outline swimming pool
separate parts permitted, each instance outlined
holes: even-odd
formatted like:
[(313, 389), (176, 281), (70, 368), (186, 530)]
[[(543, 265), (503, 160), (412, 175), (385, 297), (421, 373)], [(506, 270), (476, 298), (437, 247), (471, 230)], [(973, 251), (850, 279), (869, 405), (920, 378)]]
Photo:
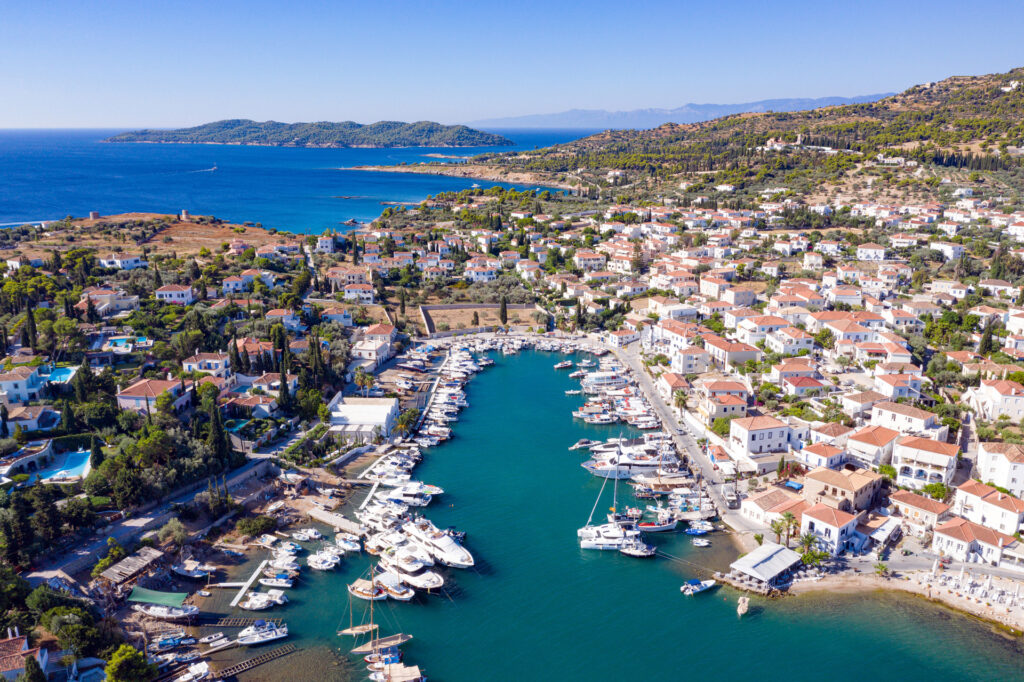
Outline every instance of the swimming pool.
[(229, 420), (229, 422), (225, 424), (226, 430), (232, 433), (236, 433), (245, 427), (251, 420), (247, 419), (242, 420)]
[(89, 450), (78, 450), (59, 455), (55, 459), (53, 464), (36, 472), (37, 480), (48, 482), (59, 482), (70, 479), (86, 477), (91, 469)]
[(48, 377), (48, 381), (51, 383), (65, 383), (73, 377), (78, 368), (74, 367), (60, 367), (52, 370)]

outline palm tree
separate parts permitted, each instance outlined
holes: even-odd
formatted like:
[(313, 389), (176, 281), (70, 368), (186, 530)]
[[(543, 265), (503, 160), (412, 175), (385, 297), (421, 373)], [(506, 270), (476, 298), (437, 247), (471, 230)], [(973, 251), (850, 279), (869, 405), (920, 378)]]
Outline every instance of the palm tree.
[(777, 543), (781, 543), (781, 536), (787, 532), (786, 523), (780, 519), (777, 519), (771, 522), (770, 527), (771, 532), (775, 534)]
[(802, 551), (801, 554), (806, 554), (810, 552), (815, 545), (817, 540), (816, 536), (812, 533), (809, 532), (802, 535), (798, 540), (798, 544)]
[(885, 578), (889, 578), (889, 569), (887, 565), (883, 562), (879, 561), (874, 566), (875, 573), (879, 576)]
[(786, 540), (785, 544), (788, 549), (790, 538), (793, 533), (799, 530), (799, 522), (791, 512), (786, 512), (782, 514), (781, 520), (785, 523), (785, 529)]
[(681, 390), (677, 390), (674, 394), (674, 405), (678, 410), (683, 411), (687, 409), (688, 405), (688, 398), (685, 392)]

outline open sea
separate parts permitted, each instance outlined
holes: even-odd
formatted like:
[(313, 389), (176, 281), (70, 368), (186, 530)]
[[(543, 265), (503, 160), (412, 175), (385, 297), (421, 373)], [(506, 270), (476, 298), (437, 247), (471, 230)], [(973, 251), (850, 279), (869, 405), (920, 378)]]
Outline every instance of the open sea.
[[(474, 570), (447, 569), (447, 595), (419, 596), (411, 603), (380, 602), (374, 611), (385, 635), (401, 631), (415, 636), (404, 648), (407, 663), (421, 666), (430, 679), (448, 682), (497, 681), (755, 680), (759, 682), (897, 680), (905, 682), (1021, 680), (1024, 676), (1024, 645), (982, 624), (916, 598), (890, 593), (843, 595), (818, 594), (774, 600), (751, 597), (751, 610), (741, 620), (736, 613), (737, 591), (723, 588), (690, 598), (679, 594), (682, 581), (703, 575), (697, 567), (720, 568), (735, 558), (736, 550), (723, 534), (711, 534), (712, 548), (695, 549), (684, 534), (650, 534), (661, 551), (677, 558), (631, 559), (612, 552), (579, 550), (575, 530), (587, 521), (602, 482), (579, 467), (584, 453), (566, 449), (580, 438), (608, 438), (624, 432), (617, 426), (589, 426), (571, 419), (570, 410), (582, 400), (563, 393), (579, 384), (551, 367), (560, 356), (529, 350), (515, 356), (492, 355), (497, 364), (477, 375), (466, 388), (469, 406), (454, 425), (455, 437), (438, 447), (427, 450), (413, 477), (446, 489), (423, 513), (442, 528), (452, 524), (468, 533), (466, 544), (478, 563)], [(345, 655), (354, 641), (335, 632), (350, 624), (346, 586), (371, 566), (371, 556), (348, 557), (334, 573), (303, 572), (300, 585), (288, 592), (290, 603), (262, 614), (284, 618), (300, 651), (241, 676), (242, 680), (365, 680), (363, 663)], [(234, 591), (221, 589), (202, 608), (224, 613)], [(255, 655), (251, 650), (214, 654), (217, 662)], [(612, 504), (609, 483), (595, 518)], [(237, 575), (249, 575), (260, 556), (237, 568)], [(369, 603), (357, 601), (355, 622), (360, 623)], [(635, 502), (620, 486), (620, 504)]]
[[(426, 162), (434, 160), (429, 154), (465, 157), (484, 152), (530, 149), (565, 142), (589, 134), (579, 130), (495, 130), (517, 143), (511, 147), (465, 148), (319, 149), (214, 145), (144, 144), (108, 144), (101, 141), (124, 130), (0, 130), (0, 226), (86, 215), (93, 210), (105, 215), (134, 211), (172, 213), (185, 209), (196, 215), (211, 215), (233, 222), (252, 221), (268, 227), (300, 233), (321, 233), (325, 228), (348, 229), (340, 223), (350, 220), (371, 221), (387, 207), (381, 202), (419, 202), (428, 195), (469, 188), (474, 182), (485, 188), (497, 183), (439, 176), (381, 173), (341, 170), (352, 166)], [(521, 189), (534, 188), (506, 184)]]

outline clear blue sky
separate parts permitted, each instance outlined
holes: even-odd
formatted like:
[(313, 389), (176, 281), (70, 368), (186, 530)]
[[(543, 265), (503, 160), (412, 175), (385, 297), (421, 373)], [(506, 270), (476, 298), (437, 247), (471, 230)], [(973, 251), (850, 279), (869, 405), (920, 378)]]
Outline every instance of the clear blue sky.
[(1019, 32), (1024, 23), (1023, 0), (903, 1), (631, 0), (576, 2), (446, 2), (442, 1), (280, 2), (219, 0), (165, 1), (0, 0), (0, 128), (183, 126), (224, 118), (292, 120), (433, 120), (451, 122), (579, 108), (625, 109), (678, 106), (688, 102), (730, 103), (780, 97), (810, 97), (888, 92), (947, 76), (1005, 71), (1024, 64)]

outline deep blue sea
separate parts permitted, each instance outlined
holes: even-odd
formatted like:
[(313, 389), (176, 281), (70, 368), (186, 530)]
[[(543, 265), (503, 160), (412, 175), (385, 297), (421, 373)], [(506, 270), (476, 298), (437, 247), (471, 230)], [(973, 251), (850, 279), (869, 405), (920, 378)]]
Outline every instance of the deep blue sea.
[(90, 210), (105, 215), (132, 211), (173, 213), (185, 209), (196, 215), (213, 215), (232, 222), (251, 221), (270, 227), (302, 233), (318, 233), (327, 228), (344, 229), (341, 223), (351, 219), (370, 221), (387, 207), (381, 202), (418, 202), (430, 194), (468, 188), (475, 182), (486, 188), (496, 183), (439, 176), (363, 172), (340, 169), (362, 165), (388, 165), (436, 160), (427, 154), (470, 156), (479, 152), (537, 148), (571, 140), (592, 132), (575, 130), (493, 130), (513, 140), (516, 146), (479, 148), (313, 149), (213, 145), (109, 144), (101, 141), (123, 130), (0, 130), (0, 225), (87, 215)]

